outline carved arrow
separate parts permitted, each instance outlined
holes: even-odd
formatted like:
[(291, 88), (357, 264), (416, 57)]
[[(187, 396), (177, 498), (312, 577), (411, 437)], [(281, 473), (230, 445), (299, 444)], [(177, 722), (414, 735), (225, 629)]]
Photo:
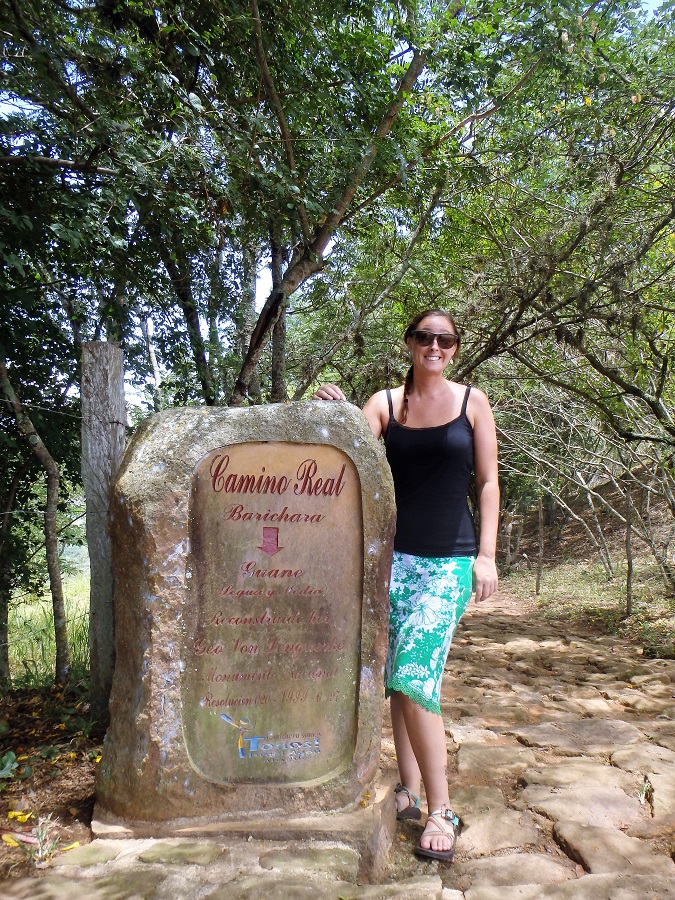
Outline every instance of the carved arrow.
[(262, 545), (259, 545), (257, 549), (259, 549), (268, 556), (272, 556), (284, 549), (278, 545), (278, 535), (279, 531), (278, 527), (263, 527), (263, 540)]

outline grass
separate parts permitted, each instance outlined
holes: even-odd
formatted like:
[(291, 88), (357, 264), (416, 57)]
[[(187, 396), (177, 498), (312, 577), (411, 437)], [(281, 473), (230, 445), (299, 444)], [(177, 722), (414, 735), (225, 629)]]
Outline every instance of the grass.
[[(626, 616), (626, 592), (625, 573), (618, 570), (614, 578), (609, 577), (600, 563), (593, 559), (566, 560), (544, 569), (537, 603), (541, 612), (548, 618), (572, 621), (605, 633), (635, 640), (642, 645), (645, 655), (657, 658), (675, 658), (675, 598), (666, 596), (663, 583), (649, 558), (638, 557), (635, 561), (632, 614)], [(502, 579), (502, 588), (523, 599), (533, 597), (535, 589), (535, 572), (519, 568)]]
[[(9, 613), (10, 671), (14, 688), (35, 688), (46, 687), (53, 683), (55, 663), (54, 620), (50, 594), (48, 592), (41, 597), (23, 599), (12, 606)], [(64, 590), (67, 625), (71, 656), (71, 677), (74, 682), (87, 681), (89, 673), (89, 621), (89, 579), (84, 573), (64, 577)]]

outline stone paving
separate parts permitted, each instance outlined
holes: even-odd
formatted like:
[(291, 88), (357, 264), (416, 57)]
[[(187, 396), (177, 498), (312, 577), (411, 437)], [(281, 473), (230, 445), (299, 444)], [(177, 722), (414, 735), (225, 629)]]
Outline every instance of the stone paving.
[[(339, 842), (230, 837), (191, 839), (97, 840), (57, 857), (41, 877), (0, 883), (1, 900), (207, 900), (233, 900), (403, 898), (418, 900), (653, 900), (675, 897), (675, 661), (645, 659), (636, 647), (537, 617), (527, 605), (517, 605), (500, 596), (466, 614), (451, 652), (442, 701), (449, 748), (449, 774), (453, 806), (464, 824), (453, 866), (417, 861), (411, 852), (422, 829), (417, 822), (396, 827), (384, 884), (359, 884), (360, 859), (347, 834)], [(394, 751), (389, 726), (385, 723), (382, 750), (382, 783), (395, 777)]]

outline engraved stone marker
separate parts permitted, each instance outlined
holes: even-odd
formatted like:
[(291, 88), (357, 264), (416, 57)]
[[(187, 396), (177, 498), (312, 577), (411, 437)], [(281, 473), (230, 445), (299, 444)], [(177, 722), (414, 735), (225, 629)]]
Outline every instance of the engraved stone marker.
[(208, 779), (218, 782), (298, 782), (324, 777), (345, 767), (353, 753), (355, 738), (363, 560), (360, 484), (356, 466), (343, 452), (331, 446), (273, 443), (245, 443), (213, 451), (198, 464), (193, 484), (190, 517), (192, 561), (189, 602), (193, 611), (185, 651), (186, 668), (183, 677), (184, 732), (191, 763)]
[(313, 402), (241, 409), (178, 409), (154, 416), (140, 428), (126, 453), (114, 499), (111, 527), (115, 564), (116, 664), (109, 729), (97, 778), (97, 819), (125, 824), (162, 823), (168, 833), (174, 823), (224, 821), (265, 810), (290, 813), (340, 810), (354, 805), (366, 792), (378, 768), (388, 605), (388, 583), (394, 523), (393, 487), (384, 455), (361, 413), (349, 404)]

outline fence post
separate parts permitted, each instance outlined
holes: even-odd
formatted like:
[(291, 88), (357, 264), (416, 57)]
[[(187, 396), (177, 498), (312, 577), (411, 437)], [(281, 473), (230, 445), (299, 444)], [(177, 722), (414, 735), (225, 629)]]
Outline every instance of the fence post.
[(124, 394), (124, 370), (122, 349), (112, 342), (87, 342), (83, 344), (81, 393), (82, 407), (82, 471), (86, 508), (86, 533), (90, 563), (90, 616), (89, 627), (91, 698), (92, 713), (105, 725), (108, 720), (108, 705), (114, 666), (114, 628), (112, 560), (111, 544), (108, 528), (108, 517), (113, 485), (119, 469), (125, 445), (126, 413)]

